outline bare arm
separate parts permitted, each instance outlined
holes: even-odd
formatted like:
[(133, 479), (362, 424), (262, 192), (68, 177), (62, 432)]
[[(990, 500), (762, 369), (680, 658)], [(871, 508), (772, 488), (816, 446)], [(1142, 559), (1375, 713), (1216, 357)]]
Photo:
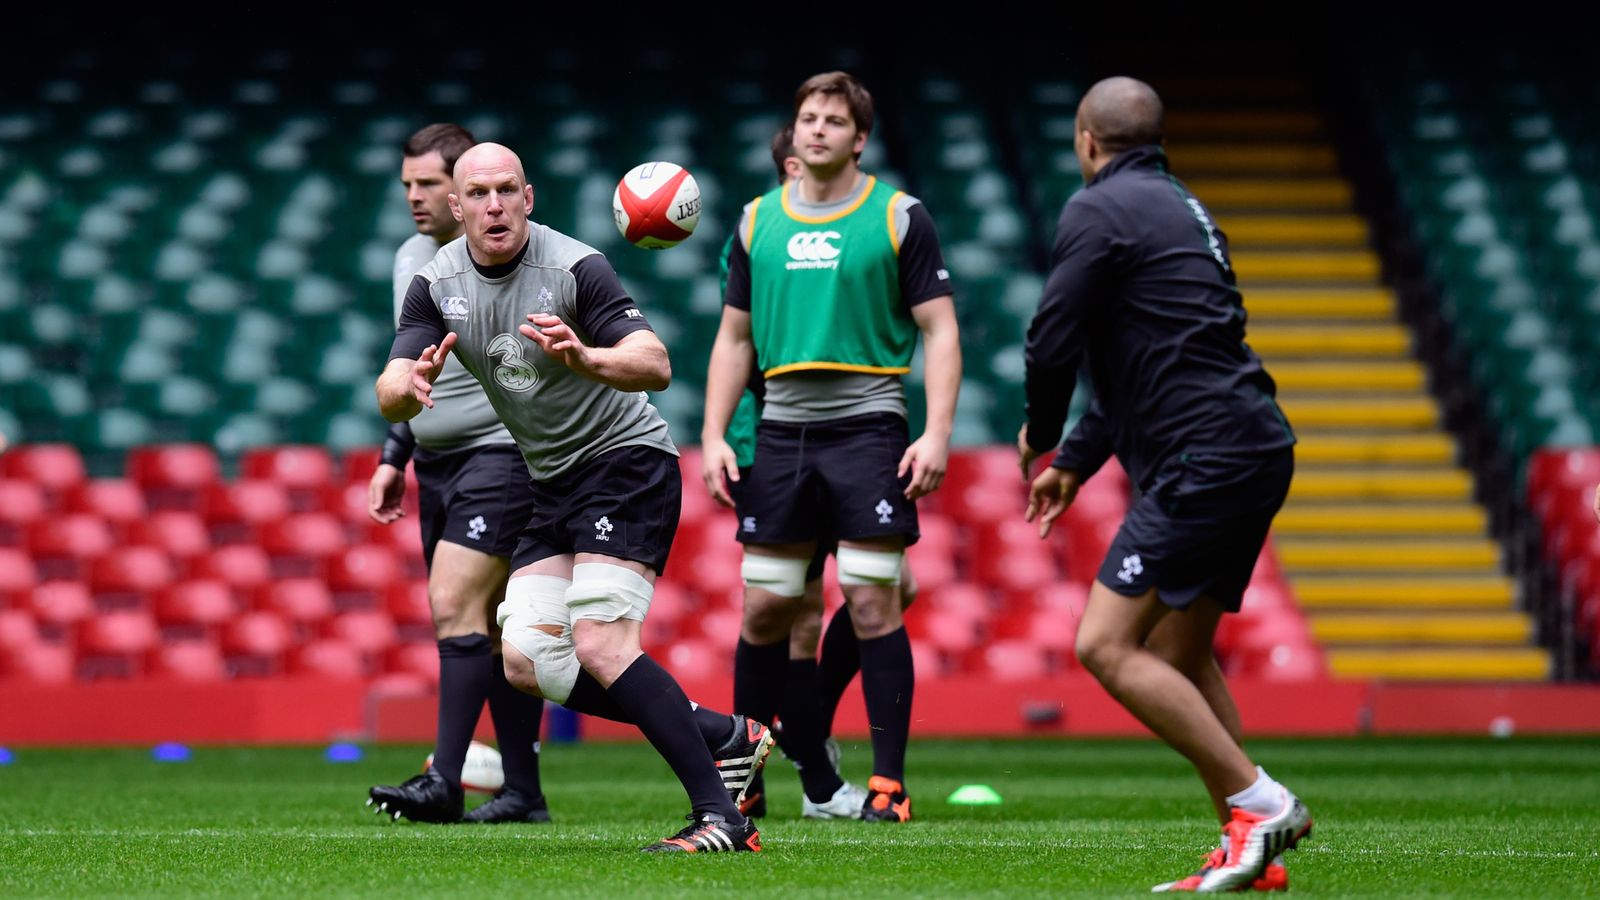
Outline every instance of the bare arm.
[(912, 472), (912, 480), (906, 491), (907, 498), (914, 499), (936, 490), (942, 482), (948, 461), (949, 444), (962, 374), (962, 362), (958, 327), (952, 297), (946, 294), (911, 307), (913, 318), (921, 331), (924, 344), (924, 373), (927, 413), (926, 430), (907, 450), (901, 462), (899, 475)]
[(390, 422), (407, 421), (419, 414), (423, 407), (432, 408), (431, 389), (443, 368), (450, 350), (456, 342), (456, 334), (450, 333), (437, 345), (430, 345), (414, 360), (401, 358), (390, 361), (377, 381), (376, 391), (380, 412)]
[(726, 507), (734, 505), (723, 480), (724, 475), (737, 482), (739, 476), (736, 455), (725, 439), (727, 428), (755, 363), (755, 352), (752, 339), (750, 312), (724, 305), (720, 326), (714, 342), (708, 367), (703, 429), (701, 437), (702, 451), (702, 476), (713, 498)]
[(571, 328), (555, 315), (531, 314), (527, 317), (530, 323), (520, 326), (521, 333), (537, 343), (546, 354), (584, 376), (624, 392), (665, 390), (671, 382), (671, 366), (667, 350), (652, 330), (631, 331), (609, 347), (590, 347), (583, 344)]

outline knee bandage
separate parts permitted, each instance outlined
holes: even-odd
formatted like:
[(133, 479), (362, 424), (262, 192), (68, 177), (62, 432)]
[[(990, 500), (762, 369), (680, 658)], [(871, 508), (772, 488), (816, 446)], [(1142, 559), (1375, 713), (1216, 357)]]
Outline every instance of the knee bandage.
[[(571, 625), (565, 595), (571, 582), (555, 576), (529, 575), (511, 579), (507, 585), (504, 601), (497, 606), (496, 621), (502, 630), (502, 639), (509, 643), (532, 663), (540, 694), (553, 702), (563, 703), (568, 699), (580, 669), (573, 642)], [(559, 627), (559, 636), (549, 632)]]
[(836, 553), (839, 581), (841, 585), (872, 585), (889, 586), (899, 583), (904, 554), (900, 551), (890, 552), (866, 550), (849, 547), (840, 547)]
[(741, 566), (741, 575), (745, 586), (758, 588), (783, 597), (801, 597), (804, 593), (808, 561), (804, 559), (794, 559), (750, 554), (747, 550), (744, 555)]
[(565, 602), (573, 620), (584, 619), (609, 622), (624, 618), (642, 622), (649, 608), (653, 593), (653, 586), (641, 575), (620, 566), (602, 563), (585, 563), (574, 566), (572, 583), (565, 591)]

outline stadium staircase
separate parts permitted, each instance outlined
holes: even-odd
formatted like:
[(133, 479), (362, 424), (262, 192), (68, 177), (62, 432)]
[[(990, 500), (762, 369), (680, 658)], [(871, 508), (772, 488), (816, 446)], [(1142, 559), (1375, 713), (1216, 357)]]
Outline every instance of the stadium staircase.
[[(1208, 94), (1204, 84), (1168, 117), (1169, 152), (1174, 168), (1214, 213), (1228, 236), (1250, 319), (1248, 338), (1278, 382), (1282, 407), (1300, 438), (1294, 487), (1274, 530), (1281, 561), (1336, 676), (1400, 679), (1543, 679), (1550, 669), (1547, 651), (1531, 644), (1532, 622), (1518, 607), (1515, 583), (1502, 572), (1500, 549), (1486, 534), (1486, 514), (1473, 498), (1473, 480), (1460, 465), (1407, 329), (1398, 321), (1394, 296), (1383, 284), (1378, 257), (1369, 249), (1367, 226), (1352, 208), (1352, 187), (1342, 176), (1327, 124), (1305, 90), (1277, 84), (1252, 104), (1247, 85), (1229, 83)], [(1233, 106), (1212, 105), (1218, 95), (1233, 98)]]

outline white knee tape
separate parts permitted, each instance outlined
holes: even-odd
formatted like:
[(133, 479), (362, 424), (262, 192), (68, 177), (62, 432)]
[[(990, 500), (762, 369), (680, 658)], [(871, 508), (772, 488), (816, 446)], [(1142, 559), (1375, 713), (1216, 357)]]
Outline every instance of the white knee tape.
[(841, 585), (893, 585), (899, 583), (904, 552), (873, 551), (841, 546), (836, 553), (838, 579)]
[(565, 601), (572, 620), (584, 619), (609, 622), (625, 618), (642, 622), (648, 611), (653, 594), (653, 586), (642, 576), (624, 567), (605, 563), (585, 563), (574, 566), (572, 583), (565, 593)]
[(783, 597), (799, 597), (804, 595), (808, 559), (793, 559), (752, 554), (745, 551), (741, 566), (741, 575), (745, 586), (758, 588)]
[[(533, 664), (535, 677), (542, 697), (563, 704), (569, 696), (580, 669), (573, 642), (571, 625), (565, 595), (571, 582), (559, 577), (534, 575), (511, 578), (506, 589), (506, 598), (497, 608), (496, 620), (502, 631), (502, 639), (510, 644)], [(552, 626), (560, 629), (559, 636), (549, 633)]]

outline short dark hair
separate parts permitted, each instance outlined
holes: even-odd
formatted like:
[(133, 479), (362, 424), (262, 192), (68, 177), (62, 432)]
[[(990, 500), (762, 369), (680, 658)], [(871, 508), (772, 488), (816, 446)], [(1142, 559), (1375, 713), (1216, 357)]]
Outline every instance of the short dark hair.
[(409, 136), (401, 149), (405, 157), (419, 157), (435, 151), (440, 154), (447, 174), (453, 173), (455, 164), (459, 157), (478, 142), (468, 130), (454, 123), (435, 123), (422, 128)]
[(794, 140), (794, 126), (792, 120), (778, 130), (773, 137), (771, 144), (771, 156), (777, 172), (779, 182), (784, 183), (788, 177), (786, 162), (788, 158), (795, 155)]
[(1105, 151), (1114, 155), (1139, 146), (1163, 143), (1164, 107), (1157, 93), (1145, 82), (1125, 76), (1115, 76), (1095, 83), (1080, 102), (1079, 111), (1083, 127), (1090, 131)]
[(798, 89), (795, 96), (794, 109), (796, 116), (806, 99), (817, 93), (842, 96), (849, 108), (857, 130), (861, 132), (871, 132), (874, 120), (874, 108), (871, 94), (854, 76), (842, 71), (834, 71), (815, 75), (805, 81)]

